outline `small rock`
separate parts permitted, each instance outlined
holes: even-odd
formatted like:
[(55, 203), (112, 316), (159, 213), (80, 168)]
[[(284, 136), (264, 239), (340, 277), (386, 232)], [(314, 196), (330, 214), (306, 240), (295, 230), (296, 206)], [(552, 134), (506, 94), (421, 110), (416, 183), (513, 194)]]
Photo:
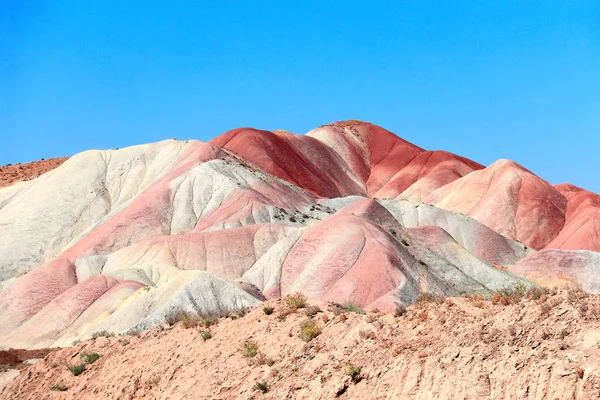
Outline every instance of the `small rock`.
[(33, 358), (35, 359), (30, 359), (23, 361), (23, 364), (28, 365), (33, 365), (43, 360), (42, 358)]

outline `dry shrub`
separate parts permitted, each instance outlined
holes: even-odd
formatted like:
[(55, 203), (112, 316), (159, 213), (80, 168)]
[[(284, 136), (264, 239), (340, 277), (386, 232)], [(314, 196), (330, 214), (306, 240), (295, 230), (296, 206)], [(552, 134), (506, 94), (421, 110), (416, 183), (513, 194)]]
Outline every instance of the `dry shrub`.
[(542, 296), (546, 296), (549, 294), (549, 290), (547, 288), (539, 287), (535, 286), (537, 287), (531, 287), (527, 290), (526, 295), (527, 298), (534, 300), (539, 300)]
[(415, 318), (418, 324), (425, 322), (428, 318), (428, 314), (427, 311), (424, 310), (416, 314)]
[(484, 300), (482, 296), (478, 293), (476, 293), (471, 296), (471, 301), (478, 302), (480, 302)]
[(241, 350), (243, 356), (247, 358), (251, 358), (257, 356), (259, 347), (257, 343), (251, 340), (246, 340), (242, 345), (240, 349), (240, 352)]
[(439, 304), (443, 303), (444, 299), (444, 298), (438, 295), (433, 294), (429, 293), (421, 293), (417, 298), (414, 303), (415, 306), (421, 307), (425, 306), (429, 304)]
[(552, 335), (549, 331), (545, 330), (544, 330), (541, 335), (541, 339), (543, 340), (547, 340), (551, 338), (552, 336)]
[(418, 353), (418, 358), (426, 358), (430, 356), (432, 354), (429, 351), (423, 350)]
[(543, 304), (544, 302), (550, 298), (548, 294), (545, 294), (541, 296), (539, 298), (534, 301), (539, 305)]
[(369, 330), (360, 330), (359, 333), (359, 337), (364, 340), (369, 339), (375, 339), (376, 336), (374, 331)]
[(345, 322), (347, 319), (348, 318), (346, 314), (341, 314), (340, 316), (339, 314), (339, 319), (341, 322)]
[(329, 311), (333, 312), (335, 316), (338, 316), (346, 312), (347, 310), (343, 308), (344, 307), (337, 303), (329, 303), (328, 306)]
[(496, 292), (492, 295), (491, 299), (491, 303), (494, 305), (496, 305), (500, 303), (500, 299), (503, 297), (498, 293)]
[(523, 282), (519, 282), (511, 287), (504, 288), (493, 294), (492, 299), (492, 305), (500, 304), (504, 306), (507, 306), (511, 304), (517, 304), (524, 298), (528, 291), (527, 287)]
[(306, 296), (300, 293), (296, 293), (296, 294), (286, 296), (284, 299), (285, 304), (290, 308), (295, 310), (306, 307), (307, 305)]
[(314, 320), (310, 319), (306, 319), (308, 320), (303, 321), (300, 328), (300, 337), (304, 342), (309, 342), (322, 333), (321, 329)]
[(398, 304), (396, 308), (394, 314), (395, 317), (400, 317), (406, 314), (406, 307), (401, 304)]
[(218, 321), (218, 317), (215, 315), (206, 315), (204, 316), (188, 312), (180, 311), (167, 315), (164, 320), (171, 326), (173, 326), (179, 322), (181, 323), (183, 327), (187, 329), (201, 325), (208, 327), (214, 324)]
[(304, 313), (309, 317), (312, 317), (321, 312), (322, 312), (320, 308), (318, 306), (312, 305), (310, 306), (309, 306), (304, 309)]
[(540, 315), (544, 318), (546, 318), (549, 314), (552, 309), (552, 305), (548, 302), (546, 302), (540, 306)]
[(369, 323), (374, 323), (372, 322), (377, 321), (377, 316), (373, 315), (374, 314), (370, 314), (366, 316), (366, 322)]
[(206, 341), (212, 338), (212, 334), (210, 330), (206, 330), (202, 332), (200, 334), (203, 340)]
[(114, 333), (104, 330), (100, 331), (98, 331), (93, 333), (91, 336), (92, 339), (101, 338), (99, 337), (110, 338), (115, 336), (115, 334)]
[(283, 321), (291, 314), (296, 313), (296, 309), (286, 306), (287, 307), (282, 307), (277, 314), (277, 318), (279, 321)]
[(250, 364), (257, 365), (257, 366), (264, 365), (270, 366), (274, 365), (275, 361), (271, 358), (267, 357), (264, 353), (258, 351), (257, 355), (250, 360)]
[(346, 302), (343, 306), (344, 309), (350, 312), (356, 313), (357, 314), (364, 315), (367, 313), (358, 305), (350, 302)]

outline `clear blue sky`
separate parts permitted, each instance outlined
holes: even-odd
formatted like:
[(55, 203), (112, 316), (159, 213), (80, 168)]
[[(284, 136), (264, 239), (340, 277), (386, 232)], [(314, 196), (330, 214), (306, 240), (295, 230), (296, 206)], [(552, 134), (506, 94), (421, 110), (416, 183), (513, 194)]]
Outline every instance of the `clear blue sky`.
[(425, 148), (448, 150), (486, 164), (500, 158), (512, 158), (553, 183), (568, 181), (600, 193), (600, 4), (599, 0), (491, 1), (252, 1), (50, 1), (0, 0), (0, 165), (71, 154), (90, 148), (113, 148), (171, 138), (208, 140), (231, 128), (246, 126), (304, 133), (319, 125), (343, 119), (360, 119), (374, 122)]

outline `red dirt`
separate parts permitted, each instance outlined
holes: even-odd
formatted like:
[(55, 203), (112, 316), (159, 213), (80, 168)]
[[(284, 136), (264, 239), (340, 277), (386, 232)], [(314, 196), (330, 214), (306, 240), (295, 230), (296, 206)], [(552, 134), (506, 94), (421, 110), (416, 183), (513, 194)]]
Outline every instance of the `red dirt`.
[(31, 180), (36, 178), (43, 174), (56, 168), (66, 161), (69, 157), (64, 157), (60, 158), (45, 159), (38, 161), (26, 163), (21, 163), (13, 165), (0, 166), (0, 188), (8, 186), (18, 182)]
[(34, 359), (43, 358), (49, 353), (54, 350), (48, 349), (27, 350), (19, 349), (11, 349), (7, 350), (0, 350), (0, 370), (7, 369), (13, 369), (15, 368), (20, 369), (26, 367), (26, 365), (22, 363), (27, 360)]

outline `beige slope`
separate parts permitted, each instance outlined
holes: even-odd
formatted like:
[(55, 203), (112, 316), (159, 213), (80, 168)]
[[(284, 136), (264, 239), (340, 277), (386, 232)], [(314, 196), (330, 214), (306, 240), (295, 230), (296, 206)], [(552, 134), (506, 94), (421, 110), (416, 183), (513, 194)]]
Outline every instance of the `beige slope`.
[[(181, 325), (163, 330), (154, 329), (136, 337), (100, 338), (51, 353), (43, 361), (21, 371), (0, 393), (0, 399), (171, 399), (385, 399), (597, 399), (600, 395), (600, 298), (575, 291), (564, 291), (551, 296), (504, 306), (475, 299), (455, 298), (438, 305), (428, 304), (412, 306), (403, 317), (376, 314), (360, 315), (349, 313), (336, 316), (325, 303), (318, 303), (325, 312), (316, 314), (313, 319), (323, 332), (307, 344), (299, 338), (300, 326), (307, 318), (302, 311), (280, 318), (285, 307), (281, 301), (267, 303), (275, 309), (275, 313), (267, 317), (259, 306), (241, 319), (222, 318), (217, 325), (210, 327), (212, 338), (204, 341), (199, 333), (207, 329), (199, 326), (186, 329)], [(68, 366), (78, 363), (82, 352), (96, 352), (102, 356), (81, 375), (75, 378), (68, 370)], [(254, 341), (263, 357), (246, 358), (241, 350), (244, 341)], [(349, 366), (360, 367), (360, 372), (354, 382), (347, 373)], [(264, 382), (268, 390), (264, 395), (256, 389), (256, 382)], [(64, 393), (49, 390), (56, 383), (68, 388)]]

